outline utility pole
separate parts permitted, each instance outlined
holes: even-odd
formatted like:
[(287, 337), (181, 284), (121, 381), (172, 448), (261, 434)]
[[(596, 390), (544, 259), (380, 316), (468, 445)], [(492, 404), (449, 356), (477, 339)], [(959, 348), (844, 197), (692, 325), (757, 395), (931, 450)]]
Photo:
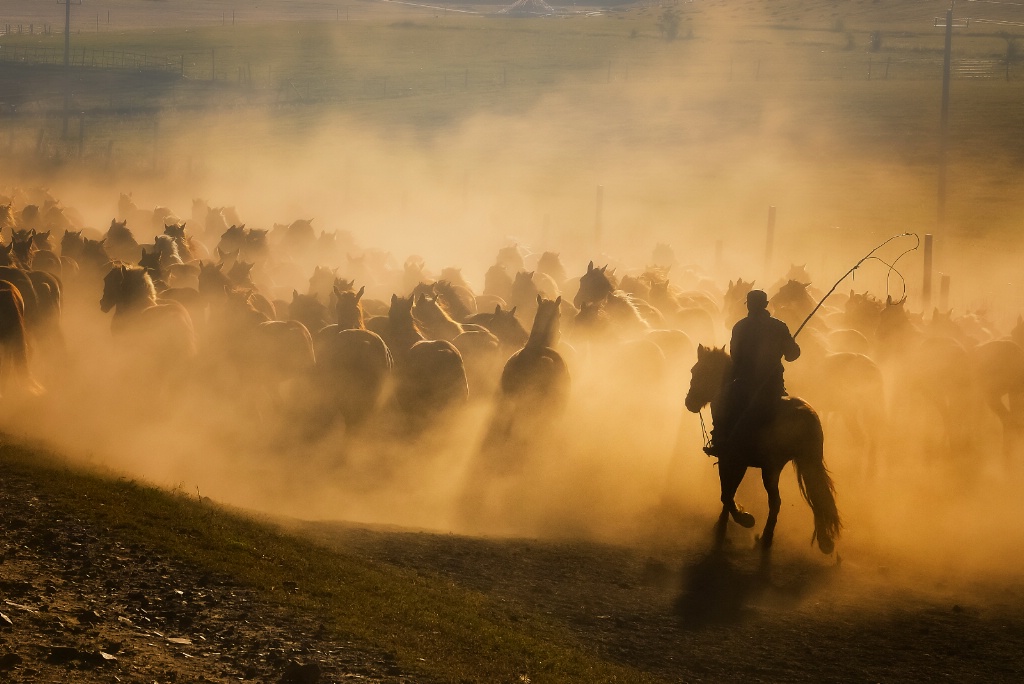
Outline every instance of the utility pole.
[[(65, 4), (64, 51), (63, 59), (64, 73), (64, 100), (62, 130), (62, 138), (67, 138), (69, 133), (70, 97), (71, 92), (70, 47), (70, 24), (72, 0), (58, 0), (59, 4)], [(81, 0), (78, 0), (77, 4), (81, 4)]]
[(949, 116), (949, 102), (951, 59), (952, 31), (954, 27), (965, 28), (967, 23), (954, 26), (953, 19), (953, 7), (956, 0), (951, 0), (950, 6), (946, 13), (944, 22), (939, 18), (935, 18), (934, 25), (945, 29), (945, 36), (940, 124), (938, 174), (937, 211), (937, 225), (939, 234), (943, 233), (946, 223), (947, 177), (947, 163)]

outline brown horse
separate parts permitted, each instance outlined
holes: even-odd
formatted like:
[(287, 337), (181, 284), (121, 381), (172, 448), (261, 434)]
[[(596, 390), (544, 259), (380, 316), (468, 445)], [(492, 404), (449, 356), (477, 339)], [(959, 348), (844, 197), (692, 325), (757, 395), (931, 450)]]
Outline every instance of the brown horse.
[(315, 336), (316, 358), (316, 373), (314, 385), (325, 423), (330, 424), (337, 415), (343, 420), (347, 429), (358, 429), (379, 408), (394, 366), (394, 362), (390, 351), (379, 335), (366, 329), (360, 301), (365, 291), (362, 286), (357, 293), (335, 286), (334, 292), (338, 300), (337, 309), (338, 324), (324, 327)]
[(152, 280), (143, 268), (123, 264), (115, 264), (104, 279), (104, 286), (100, 307), (104, 314), (114, 310), (111, 329), (119, 348), (118, 356), (125, 364), (125, 372), (160, 395), (178, 387), (191, 372), (197, 353), (195, 334), (191, 318), (186, 308), (175, 301), (158, 301)]
[(0, 280), (0, 388), (5, 394), (12, 385), (33, 394), (39, 394), (43, 390), (33, 377), (29, 365), (29, 343), (24, 320), (24, 301), (17, 287), (7, 280)]
[(648, 332), (650, 326), (638, 309), (636, 303), (624, 292), (618, 288), (612, 272), (608, 271), (608, 265), (598, 268), (591, 261), (585, 274), (580, 278), (579, 289), (573, 301), (574, 306), (581, 310), (584, 304), (599, 304), (606, 309), (615, 327), (628, 336), (635, 336)]
[[(841, 528), (841, 523), (834, 496), (834, 486), (824, 462), (822, 427), (817, 414), (806, 402), (794, 397), (784, 397), (773, 417), (729, 452), (721, 456), (718, 463), (723, 507), (716, 526), (716, 540), (723, 543), (729, 517), (744, 527), (754, 527), (755, 519), (734, 502), (735, 493), (748, 468), (753, 467), (762, 469), (762, 481), (768, 494), (769, 514), (759, 542), (766, 552), (772, 545), (777, 518), (781, 507), (779, 479), (784, 466), (790, 461), (794, 463), (801, 493), (812, 509), (815, 522), (814, 539), (823, 553), (831, 553)], [(711, 404), (712, 418), (731, 376), (732, 360), (724, 348), (707, 348), (701, 345), (698, 349), (698, 359), (691, 372), (691, 383), (684, 403), (689, 411), (697, 413), (706, 405)]]
[(504, 397), (518, 401), (526, 401), (533, 404), (542, 403), (547, 407), (561, 409), (567, 400), (570, 381), (567, 367), (561, 356), (554, 348), (558, 341), (561, 297), (551, 300), (537, 294), (537, 311), (529, 338), (523, 348), (511, 356), (506, 363), (501, 376), (501, 390)]

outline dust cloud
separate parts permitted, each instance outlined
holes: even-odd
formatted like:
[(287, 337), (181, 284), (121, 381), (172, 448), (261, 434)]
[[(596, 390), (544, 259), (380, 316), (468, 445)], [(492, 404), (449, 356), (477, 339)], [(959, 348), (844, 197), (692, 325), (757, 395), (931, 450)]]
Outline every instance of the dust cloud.
[[(682, 407), (697, 346), (728, 343), (723, 300), (729, 282), (741, 277), (775, 293), (793, 264), (805, 268), (815, 302), (859, 259), (892, 234), (933, 232), (934, 177), (931, 168), (876, 148), (864, 153), (821, 99), (809, 100), (802, 80), (737, 83), (703, 69), (746, 54), (741, 35), (729, 39), (722, 28), (717, 40), (695, 41), (686, 60), (659, 43), (627, 73), (623, 56), (605, 83), (569, 81), (510, 104), (507, 111), (473, 110), (450, 124), (427, 129), (326, 108), (294, 113), (302, 121), (282, 124), (291, 114), (254, 109), (207, 113), (162, 112), (158, 170), (80, 168), (5, 170), (3, 181), (16, 209), (41, 201), (40, 186), (78, 216), (74, 226), (97, 240), (120, 213), (118, 195), (129, 192), (138, 213), (126, 217), (140, 243), (151, 242), (159, 230), (139, 219), (157, 206), (169, 208), (205, 248), (205, 263), (214, 263), (221, 232), (192, 201), (233, 208), (248, 229), (269, 230), (271, 252), (254, 270), (261, 292), (274, 303), (307, 292), (314, 267), (330, 267), (382, 304), (413, 291), (403, 265), (422, 262), (426, 280), (438, 280), (444, 267), (457, 267), (478, 295), (500, 248), (517, 245), (529, 272), (544, 252), (558, 252), (568, 274), (558, 293), (570, 303), (591, 260), (622, 278), (663, 266), (680, 302), (708, 311), (711, 327), (662, 314), (650, 327), (681, 329), (689, 336), (648, 356), (629, 330), (589, 336), (564, 312), (560, 351), (573, 379), (568, 404), (507, 456), (511, 465), (480, 464), (489, 430), (500, 416), (496, 384), (509, 349), (483, 367), (485, 379), (466, 403), (445, 409), (418, 430), (409, 426), (387, 392), (359, 431), (320, 418), (323, 406), (313, 407), (318, 370), (268, 376), (213, 334), (217, 309), (207, 307), (195, 323), (199, 354), (185, 363), (155, 356), (147, 337), (118, 341), (99, 306), (102, 274), (66, 273), (62, 326), (67, 348), (34, 338), (33, 373), (47, 391), (34, 397), (6, 388), (2, 424), (8, 433), (67, 453), (81, 463), (261, 512), (306, 519), (338, 519), (479, 534), (575, 537), (652, 545), (707, 544), (719, 509), (717, 471), (702, 451), (701, 421)], [(868, 260), (832, 297), (800, 339), (805, 357), (788, 367), (788, 387), (820, 409), (826, 428), (826, 454), (846, 527), (838, 549), (849, 565), (877, 563), (954, 578), (1015, 572), (1006, 562), (1024, 550), (1016, 519), (1022, 474), (1020, 445), (1010, 438), (1004, 454), (1003, 429), (982, 389), (994, 383), (973, 360), (976, 346), (1008, 336), (1022, 307), (1015, 239), (1003, 232), (1020, 218), (1009, 216), (978, 238), (951, 229), (937, 238), (936, 268), (953, 279), (947, 305), (961, 325), (936, 335), (956, 339), (955, 362), (920, 369), (917, 348), (938, 317), (923, 304), (923, 251), (909, 252), (895, 266)], [(887, 347), (865, 335), (866, 347), (844, 346), (828, 331), (852, 328), (844, 308), (851, 291), (884, 300), (904, 296), (914, 334)], [(814, 523), (787, 468), (776, 542), (785, 549), (804, 550)], [(334, 232), (346, 242), (339, 251), (289, 251), (279, 227), (310, 218), (316, 235)], [(880, 375), (881, 386), (823, 365), (828, 352), (864, 352)], [(755, 470), (737, 497), (763, 523), (768, 505)], [(768, 206), (778, 209), (772, 261), (765, 263)], [(904, 237), (877, 255), (890, 264), (915, 241)], [(1014, 410), (1021, 388), (1010, 384), (996, 397)], [(381, 260), (369, 278), (353, 264), (367, 255)], [(733, 526), (728, 533), (737, 545), (753, 543), (752, 534)], [(939, 302), (940, 273), (936, 273), (931, 302)]]

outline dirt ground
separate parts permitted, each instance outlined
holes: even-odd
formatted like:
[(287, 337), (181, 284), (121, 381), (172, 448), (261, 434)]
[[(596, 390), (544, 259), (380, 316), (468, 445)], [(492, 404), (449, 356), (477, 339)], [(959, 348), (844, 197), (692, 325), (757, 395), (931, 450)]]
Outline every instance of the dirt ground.
[(629, 548), (577, 542), (475, 539), (419, 533), (376, 531), (318, 525), (308, 529), (322, 541), (359, 549), (373, 558), (446, 576), (525, 610), (540, 611), (568, 625), (582, 642), (595, 645), (605, 657), (674, 681), (1020, 681), (1024, 673), (1024, 659), (1018, 646), (1024, 636), (1024, 614), (1021, 589), (1000, 585), (951, 586), (933, 578), (915, 578), (873, 561), (859, 565), (798, 548), (779, 548), (767, 563), (735, 525), (729, 530), (737, 542), (717, 554), (707, 546)]
[[(1024, 676), (1024, 595), (1013, 583), (949, 584), (884, 565), (862, 555), (856, 563), (783, 544), (769, 560), (751, 547), (748, 533), (732, 527), (730, 546), (718, 553), (680, 527), (680, 543), (643, 543), (633, 547), (564, 540), (488, 539), (331, 523), (295, 523), (295, 531), (326, 545), (448, 580), (507, 604), (512, 612), (538, 612), (567, 627), (582, 644), (595, 648), (604, 657), (672, 681), (1015, 681)], [(122, 544), (114, 531), (93, 529), (39, 496), (32, 482), (5, 473), (0, 502), (0, 642), (0, 679), (13, 682), (210, 681), (423, 681), (400, 670), (387, 654), (325, 638), (315, 614), (292, 614), (273, 607), (229, 578), (205, 575), (151, 549)]]
[(7, 472), (0, 477), (0, 682), (230, 682), (249, 681), (302, 683), (352, 680), (394, 683), (408, 681), (389, 655), (350, 644), (327, 640), (315, 615), (294, 614), (265, 603), (254, 591), (239, 586), (230, 579), (201, 573), (174, 558), (165, 557), (151, 549), (122, 543), (111, 530), (97, 529), (73, 518), (40, 495), (32, 482)]

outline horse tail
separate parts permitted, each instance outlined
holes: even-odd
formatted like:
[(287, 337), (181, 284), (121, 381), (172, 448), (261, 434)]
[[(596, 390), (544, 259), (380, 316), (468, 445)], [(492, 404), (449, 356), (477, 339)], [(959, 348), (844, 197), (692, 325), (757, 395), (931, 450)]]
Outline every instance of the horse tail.
[(822, 433), (819, 422), (813, 447), (802, 449), (794, 461), (800, 493), (813, 511), (815, 526), (812, 542), (816, 541), (822, 553), (831, 553), (842, 528), (842, 524), (835, 499), (835, 490), (833, 482), (824, 461)]

